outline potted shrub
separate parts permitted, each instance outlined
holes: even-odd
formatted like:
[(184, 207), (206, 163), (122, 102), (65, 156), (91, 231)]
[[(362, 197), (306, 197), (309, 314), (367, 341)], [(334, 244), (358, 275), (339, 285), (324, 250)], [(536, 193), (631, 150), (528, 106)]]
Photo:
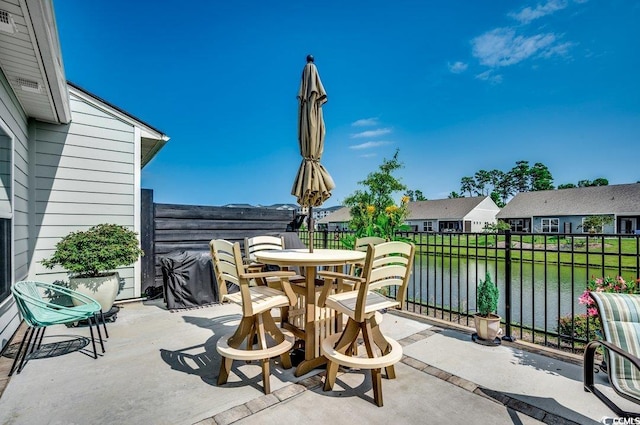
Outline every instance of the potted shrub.
[(144, 253), (140, 248), (136, 233), (122, 226), (114, 224), (99, 224), (86, 231), (72, 232), (61, 239), (56, 245), (55, 252), (50, 258), (41, 261), (44, 266), (51, 269), (58, 265), (68, 270), (70, 279), (69, 284), (70, 288), (86, 294), (100, 303), (104, 312), (109, 312), (119, 291), (119, 277), (115, 269), (119, 267), (131, 265)]
[(496, 314), (499, 296), (499, 289), (491, 280), (490, 272), (487, 272), (484, 281), (481, 280), (477, 290), (477, 312), (474, 316), (474, 322), (478, 338), (489, 341), (493, 341), (500, 332), (500, 322), (501, 318)]

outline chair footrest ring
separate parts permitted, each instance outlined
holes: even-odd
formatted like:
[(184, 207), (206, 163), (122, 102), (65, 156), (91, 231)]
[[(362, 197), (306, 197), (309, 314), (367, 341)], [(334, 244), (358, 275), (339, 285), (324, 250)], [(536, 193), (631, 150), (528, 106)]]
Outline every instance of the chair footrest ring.
[(385, 338), (392, 348), (389, 353), (383, 356), (370, 358), (349, 356), (335, 351), (334, 347), (341, 334), (335, 334), (326, 338), (321, 345), (321, 353), (329, 360), (335, 362), (343, 366), (364, 369), (377, 369), (389, 366), (394, 364), (401, 360), (403, 352), (401, 345), (396, 341), (390, 338), (386, 337)]
[(231, 334), (225, 335), (219, 339), (216, 345), (217, 352), (223, 357), (236, 360), (246, 360), (244, 361), (259, 360), (274, 357), (291, 350), (294, 344), (294, 337), (292, 333), (284, 329), (280, 329), (285, 336), (285, 340), (277, 345), (264, 349), (260, 349), (250, 350), (230, 347), (228, 344), (228, 339), (233, 335)]

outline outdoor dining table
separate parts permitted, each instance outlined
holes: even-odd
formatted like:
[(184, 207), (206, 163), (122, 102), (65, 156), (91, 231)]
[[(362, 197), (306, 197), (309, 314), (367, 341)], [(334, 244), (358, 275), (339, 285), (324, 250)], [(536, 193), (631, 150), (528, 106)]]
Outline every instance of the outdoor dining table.
[[(314, 249), (312, 253), (307, 248), (303, 249), (268, 250), (256, 253), (256, 260), (262, 263), (280, 266), (299, 267), (305, 269), (304, 310), (304, 318), (303, 329), (299, 329), (290, 322), (282, 324), (304, 338), (304, 360), (296, 367), (295, 376), (300, 376), (326, 363), (326, 359), (321, 355), (320, 350), (321, 339), (341, 330), (335, 328), (334, 324), (335, 312), (331, 311), (328, 316), (324, 315), (317, 316), (318, 310), (331, 310), (329, 309), (321, 309), (316, 305), (317, 299), (317, 282), (316, 278), (317, 268), (322, 266), (339, 267), (361, 262), (365, 259), (366, 252), (340, 249)], [(319, 321), (324, 321), (324, 325), (320, 324)]]

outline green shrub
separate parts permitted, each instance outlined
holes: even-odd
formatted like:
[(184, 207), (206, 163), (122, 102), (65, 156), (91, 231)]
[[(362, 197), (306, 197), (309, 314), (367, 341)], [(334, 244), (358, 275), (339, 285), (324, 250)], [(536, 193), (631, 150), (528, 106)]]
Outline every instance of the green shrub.
[(498, 304), (499, 294), (499, 289), (491, 280), (490, 272), (486, 272), (485, 281), (480, 280), (477, 291), (477, 309), (479, 314), (483, 316), (487, 316), (492, 313), (496, 312)]
[(134, 263), (140, 256), (144, 254), (139, 245), (136, 233), (122, 226), (114, 224), (100, 224), (85, 231), (73, 232), (64, 237), (57, 243), (54, 254), (50, 258), (40, 261), (44, 266), (51, 269), (57, 265), (61, 266), (76, 277), (96, 277), (107, 271)]
[[(599, 339), (598, 333), (600, 329), (599, 319), (596, 317), (590, 316), (586, 314), (579, 314), (581, 315), (576, 315), (572, 323), (571, 315), (561, 317), (559, 321), (559, 325), (557, 330), (562, 339), (569, 340), (570, 338), (588, 341)], [(587, 323), (588, 325), (588, 335), (587, 332)]]

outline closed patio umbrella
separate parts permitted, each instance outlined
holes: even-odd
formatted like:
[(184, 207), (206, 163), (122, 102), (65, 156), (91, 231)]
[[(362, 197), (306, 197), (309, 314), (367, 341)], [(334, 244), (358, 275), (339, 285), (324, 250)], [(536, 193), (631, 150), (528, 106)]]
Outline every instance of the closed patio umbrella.
[(309, 233), (309, 243), (310, 251), (313, 251), (313, 206), (321, 206), (323, 202), (331, 196), (331, 191), (335, 185), (330, 175), (320, 162), (324, 147), (325, 129), (322, 111), (322, 106), (328, 99), (315, 65), (313, 56), (309, 55), (303, 71), (298, 97), (299, 102), (298, 123), (298, 137), (301, 156), (303, 158), (292, 188), (292, 195), (296, 196), (298, 204), (304, 207), (308, 207), (309, 215), (308, 223)]

